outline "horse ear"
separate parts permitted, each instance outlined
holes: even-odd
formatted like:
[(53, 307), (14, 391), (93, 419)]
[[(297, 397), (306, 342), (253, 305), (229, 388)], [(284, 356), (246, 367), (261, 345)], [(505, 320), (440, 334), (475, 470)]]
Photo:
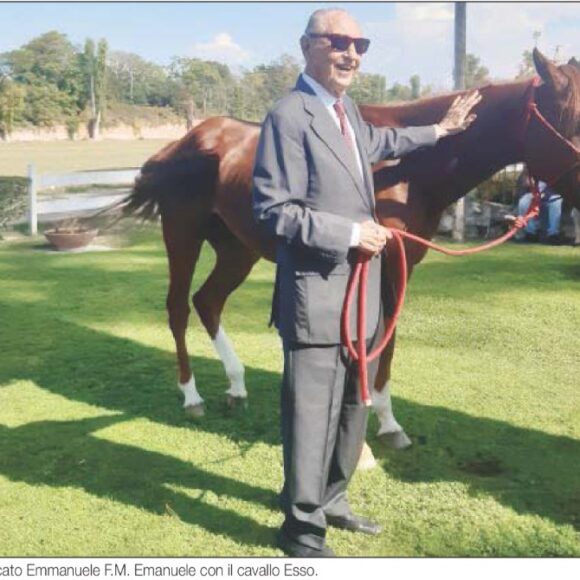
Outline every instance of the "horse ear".
[(580, 69), (580, 62), (574, 57), (572, 57), (568, 62), (568, 64)]
[(565, 89), (568, 83), (568, 79), (559, 69), (556, 65), (549, 60), (536, 48), (533, 49), (533, 58), (536, 69), (541, 78), (548, 84), (554, 88), (556, 92), (560, 92)]

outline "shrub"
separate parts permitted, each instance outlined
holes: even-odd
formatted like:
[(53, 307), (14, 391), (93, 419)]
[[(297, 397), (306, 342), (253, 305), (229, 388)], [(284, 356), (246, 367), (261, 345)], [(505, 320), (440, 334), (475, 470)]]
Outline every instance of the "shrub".
[(26, 213), (27, 203), (28, 179), (23, 177), (12, 177), (0, 176), (0, 230), (5, 229), (7, 224), (23, 216)]

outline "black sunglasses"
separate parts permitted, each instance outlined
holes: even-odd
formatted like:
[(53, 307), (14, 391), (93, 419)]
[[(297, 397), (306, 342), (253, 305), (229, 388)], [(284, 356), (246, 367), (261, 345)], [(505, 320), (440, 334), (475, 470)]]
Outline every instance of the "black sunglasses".
[(370, 40), (365, 38), (353, 38), (346, 35), (318, 33), (310, 33), (306, 35), (310, 38), (325, 38), (329, 40), (332, 49), (341, 52), (348, 50), (348, 49), (353, 42), (358, 55), (361, 55), (367, 52), (370, 44)]

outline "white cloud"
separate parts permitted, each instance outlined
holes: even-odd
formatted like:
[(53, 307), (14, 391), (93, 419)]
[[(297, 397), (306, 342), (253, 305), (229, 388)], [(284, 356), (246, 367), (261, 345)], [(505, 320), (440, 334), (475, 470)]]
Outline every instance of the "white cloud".
[(396, 18), (400, 20), (417, 20), (446, 21), (453, 20), (454, 14), (453, 5), (448, 3), (439, 3), (431, 2), (418, 4), (412, 3), (400, 3), (395, 6)]
[(567, 5), (561, 3), (547, 4), (510, 3), (501, 5), (473, 4), (468, 8), (468, 51), (478, 55), (496, 78), (512, 78), (518, 71), (518, 66), (521, 61), (524, 50), (531, 50), (534, 45), (533, 33), (538, 30), (541, 34), (537, 45), (548, 57), (553, 58), (557, 50), (561, 59), (568, 59), (572, 56), (580, 54), (580, 43), (577, 30), (580, 23), (580, 8), (579, 4)]
[(197, 43), (193, 46), (192, 53), (196, 57), (208, 60), (213, 60), (225, 63), (231, 65), (239, 65), (246, 61), (250, 58), (250, 52), (244, 49), (234, 41), (231, 35), (226, 32), (220, 32), (210, 41), (206, 43)]
[(385, 75), (389, 86), (393, 82), (407, 83), (413, 74), (419, 74), (424, 84), (433, 84), (439, 86), (450, 86), (453, 43), (453, 5), (444, 3), (417, 4), (413, 3), (400, 3), (395, 5), (395, 16), (393, 20), (382, 22), (371, 22), (363, 23), (363, 28), (372, 41), (372, 48), (363, 66), (363, 70), (372, 70)]
[[(467, 6), (467, 51), (479, 57), (494, 79), (511, 79), (517, 74), (524, 50), (531, 50), (534, 45), (533, 35), (536, 30), (542, 32), (537, 46), (549, 57), (553, 58), (558, 46), (561, 60), (567, 60), (572, 56), (580, 57), (580, 4), (562, 3), (481, 3), (469, 2)], [(363, 62), (363, 70), (377, 72), (386, 75), (388, 85), (395, 81), (407, 83), (411, 75), (419, 74), (423, 83), (450, 90), (452, 86), (454, 18), (454, 3), (399, 3), (395, 5), (394, 18), (383, 22), (363, 22), (363, 29), (372, 41), (371, 50)]]

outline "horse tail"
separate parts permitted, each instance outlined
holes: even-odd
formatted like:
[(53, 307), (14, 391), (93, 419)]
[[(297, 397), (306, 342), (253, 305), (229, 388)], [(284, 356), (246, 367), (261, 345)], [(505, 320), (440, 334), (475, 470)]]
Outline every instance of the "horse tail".
[(132, 191), (124, 200), (122, 211), (124, 217), (132, 216), (147, 220), (155, 220), (161, 215), (182, 205), (198, 201), (199, 195), (208, 195), (213, 191), (217, 179), (219, 164), (219, 157), (214, 151), (200, 148), (189, 139), (170, 144), (145, 163), (135, 181)]

